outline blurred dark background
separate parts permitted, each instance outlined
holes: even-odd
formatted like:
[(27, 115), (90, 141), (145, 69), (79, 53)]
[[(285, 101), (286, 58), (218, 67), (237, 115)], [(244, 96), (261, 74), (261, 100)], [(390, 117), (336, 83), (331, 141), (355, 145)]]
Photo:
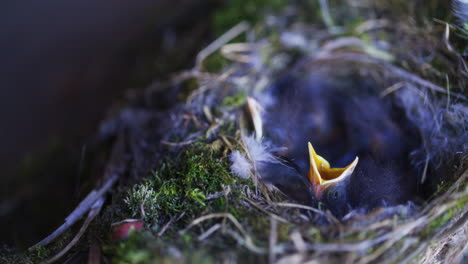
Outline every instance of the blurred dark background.
[(126, 88), (143, 88), (154, 79), (165, 79), (169, 73), (191, 67), (197, 51), (210, 41), (212, 36), (210, 26), (211, 13), (220, 1), (174, 0), (111, 0), (94, 1), (90, 0), (71, 1), (51, 0), (38, 1), (28, 0), (8, 0), (1, 3), (0, 12), (0, 216), (0, 242), (21, 247), (30, 246), (60, 225), (82, 195), (80, 188), (82, 181), (79, 169), (87, 141), (92, 138), (111, 103), (120, 100)]

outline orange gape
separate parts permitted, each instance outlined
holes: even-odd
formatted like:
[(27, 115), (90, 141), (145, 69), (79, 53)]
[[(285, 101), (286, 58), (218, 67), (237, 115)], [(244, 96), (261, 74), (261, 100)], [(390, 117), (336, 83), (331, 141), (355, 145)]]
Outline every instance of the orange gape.
[(310, 164), (308, 179), (313, 184), (314, 192), (316, 197), (320, 197), (327, 189), (335, 184), (344, 180), (352, 174), (358, 162), (359, 158), (357, 156), (353, 162), (344, 168), (330, 168), (329, 162), (325, 159), (317, 154), (312, 146), (312, 145), (309, 141), (308, 145)]

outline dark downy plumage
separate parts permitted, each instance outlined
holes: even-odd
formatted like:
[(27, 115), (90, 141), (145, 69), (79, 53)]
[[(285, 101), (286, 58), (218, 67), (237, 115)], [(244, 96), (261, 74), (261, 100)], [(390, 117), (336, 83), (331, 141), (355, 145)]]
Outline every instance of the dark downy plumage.
[[(415, 198), (417, 191), (417, 174), (410, 164), (408, 156), (411, 151), (421, 145), (417, 133), (400, 109), (392, 102), (391, 98), (379, 98), (372, 89), (372, 83), (361, 83), (359, 89), (352, 83), (336, 81), (332, 82), (317, 76), (310, 75), (306, 77), (286, 77), (278, 82), (272, 89), (273, 104), (267, 105), (264, 117), (266, 137), (272, 141), (275, 146), (287, 148), (283, 155), (296, 165), (281, 169), (277, 166), (262, 169), (266, 178), (280, 187), (291, 198), (303, 203), (307, 196), (313, 196), (309, 200), (312, 206), (319, 202), (338, 216), (342, 217), (351, 210), (358, 209), (367, 211), (380, 206), (403, 204)], [(308, 140), (312, 143), (318, 154), (328, 160), (333, 167), (345, 167), (358, 156), (359, 162), (351, 176), (335, 184), (319, 195), (310, 188), (311, 183), (307, 180), (302, 187), (298, 187), (307, 176), (310, 167), (307, 145)], [(311, 194), (297, 195), (296, 190), (311, 190)], [(287, 179), (295, 179), (290, 184)]]
[(315, 201), (312, 189), (306, 177), (302, 174), (297, 166), (293, 163), (284, 159), (274, 163), (270, 162), (257, 162), (257, 170), (261, 176), (264, 183), (273, 185), (283, 193), (295, 201), (307, 205), (313, 203), (315, 203)]

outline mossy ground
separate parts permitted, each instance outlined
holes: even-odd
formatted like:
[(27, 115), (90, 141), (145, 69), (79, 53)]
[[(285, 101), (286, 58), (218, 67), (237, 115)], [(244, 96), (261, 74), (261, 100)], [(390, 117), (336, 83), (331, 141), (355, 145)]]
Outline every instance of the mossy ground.
[[(210, 145), (199, 142), (178, 154), (176, 158), (167, 161), (156, 171), (141, 184), (138, 184), (131, 189), (128, 196), (125, 200), (131, 211), (133, 216), (140, 216), (144, 218), (150, 224), (159, 223), (158, 219), (170, 217), (183, 212), (198, 215), (208, 205), (206, 201), (209, 196), (222, 191), (226, 187), (237, 181), (230, 175), (228, 159), (222, 157), (220, 149), (216, 150)], [(143, 207), (145, 215), (141, 216)], [(210, 203), (210, 205), (216, 206), (216, 203)]]
[[(233, 238), (226, 235), (216, 236), (212, 239), (207, 239), (205, 243), (200, 243), (200, 232), (218, 224), (224, 217), (219, 217), (205, 221), (192, 228), (186, 229), (194, 219), (211, 214), (230, 214), (244, 224), (248, 224), (254, 233), (262, 233), (269, 228), (269, 219), (258, 217), (258, 212), (245, 207), (242, 198), (245, 194), (241, 191), (245, 188), (253, 190), (254, 186), (249, 181), (236, 178), (230, 173), (228, 157), (223, 155), (223, 148), (214, 149), (212, 144), (199, 142), (187, 148), (171, 159), (166, 161), (158, 170), (154, 172), (141, 183), (134, 186), (129, 190), (125, 201), (132, 217), (141, 217), (150, 231), (134, 233), (129, 239), (107, 246), (105, 252), (114, 258), (117, 263), (146, 263), (150, 261), (174, 261), (174, 254), (182, 256), (182, 262), (197, 260), (196, 263), (215, 263), (213, 258), (220, 257), (228, 258), (226, 251), (235, 249), (242, 250)], [(264, 240), (266, 237), (258, 237), (255, 241)], [(226, 228), (231, 228), (229, 222)]]

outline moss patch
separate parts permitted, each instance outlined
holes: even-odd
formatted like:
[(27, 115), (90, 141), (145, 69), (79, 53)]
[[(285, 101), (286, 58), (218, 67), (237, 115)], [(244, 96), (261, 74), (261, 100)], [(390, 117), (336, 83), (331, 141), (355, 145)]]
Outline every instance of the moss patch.
[(454, 219), (452, 218), (461, 212), (468, 200), (468, 196), (464, 196), (457, 200), (453, 207), (448, 210), (444, 213), (433, 220), (429, 223), (423, 232), (423, 236), (429, 236), (435, 232), (436, 232), (445, 225), (449, 223), (449, 222)]
[(267, 9), (273, 11), (278, 11), (288, 4), (288, 1), (280, 0), (229, 0), (225, 5), (225, 6), (214, 14), (213, 23), (217, 34), (221, 34), (223, 33), (241, 21), (247, 21), (251, 23), (255, 23), (264, 17), (261, 15), (262, 11)]
[(242, 92), (229, 96), (228, 96), (223, 99), (222, 104), (225, 107), (236, 108), (241, 106), (246, 102), (247, 94), (243, 92)]
[(221, 72), (223, 68), (229, 65), (229, 60), (224, 57), (220, 52), (215, 52), (215, 53), (207, 57), (203, 62), (203, 66), (206, 71), (211, 72)]
[(176, 158), (167, 161), (156, 171), (142, 183), (134, 186), (130, 191), (128, 196), (125, 201), (134, 216), (140, 215), (143, 207), (145, 215), (143, 219), (150, 224), (155, 224), (157, 219), (183, 212), (198, 213), (207, 206), (207, 197), (212, 194), (222, 191), (224, 186), (232, 184), (236, 180), (230, 175), (228, 160), (222, 157), (220, 150), (214, 150), (208, 145), (201, 143), (197, 143), (188, 149), (182, 152)]

